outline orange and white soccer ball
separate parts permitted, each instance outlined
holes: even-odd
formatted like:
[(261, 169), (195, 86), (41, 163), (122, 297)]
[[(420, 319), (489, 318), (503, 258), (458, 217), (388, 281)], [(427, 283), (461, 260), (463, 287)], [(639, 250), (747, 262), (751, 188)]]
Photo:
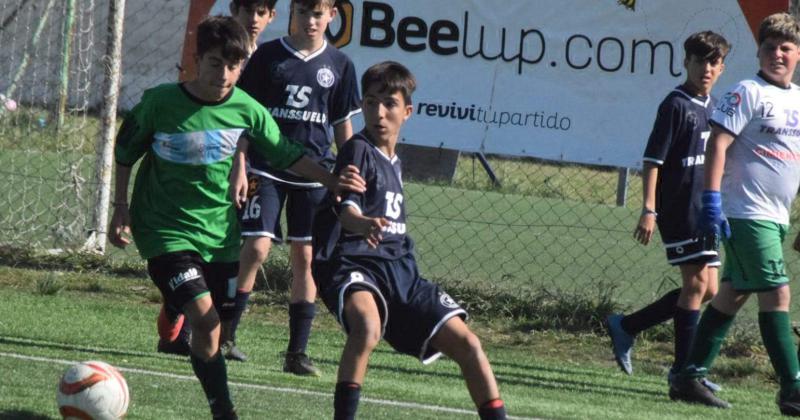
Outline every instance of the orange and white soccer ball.
[(57, 391), (57, 401), (61, 415), (65, 419), (92, 420), (109, 420), (120, 419), (126, 414), (129, 402), (129, 394), (126, 381), (117, 369), (107, 363), (99, 361), (86, 361), (70, 366), (60, 379)]

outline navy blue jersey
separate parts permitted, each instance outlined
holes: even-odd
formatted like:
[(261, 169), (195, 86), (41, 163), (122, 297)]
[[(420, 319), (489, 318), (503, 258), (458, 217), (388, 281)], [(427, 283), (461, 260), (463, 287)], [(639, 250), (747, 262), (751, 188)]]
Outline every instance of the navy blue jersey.
[[(362, 131), (355, 135), (344, 144), (337, 157), (334, 173), (338, 173), (348, 165), (355, 165), (368, 186), (364, 193), (350, 193), (343, 196), (341, 202), (337, 205), (330, 197), (315, 215), (312, 235), (313, 239), (314, 257), (315, 261), (326, 261), (341, 255), (375, 257), (394, 260), (412, 254), (413, 242), (406, 232), (406, 216), (401, 173), (401, 163), (397, 156), (390, 158), (383, 153), (370, 142)], [(382, 231), (383, 238), (377, 248), (371, 248), (362, 235), (350, 233), (343, 229), (339, 221), (338, 214), (346, 205), (359, 209), (361, 214), (368, 217), (385, 217), (391, 224)]]
[(696, 217), (701, 207), (701, 194), (704, 187), (704, 157), (706, 142), (710, 135), (709, 119), (714, 108), (715, 100), (710, 97), (694, 96), (679, 85), (660, 104), (655, 122), (642, 160), (660, 166), (656, 198), (656, 208), (660, 233), (665, 244), (696, 237)]
[[(307, 156), (329, 168), (333, 166), (334, 158), (331, 151), (332, 137), (332, 127), (348, 120), (360, 111), (360, 99), (354, 65), (348, 57), (326, 42), (318, 51), (306, 56), (291, 47), (283, 37), (263, 44), (253, 54), (239, 79), (239, 86), (269, 110), (284, 135), (304, 145)], [(298, 176), (271, 168), (265, 159), (251, 148), (248, 152), (248, 160), (252, 172), (281, 181), (303, 185), (311, 182)]]

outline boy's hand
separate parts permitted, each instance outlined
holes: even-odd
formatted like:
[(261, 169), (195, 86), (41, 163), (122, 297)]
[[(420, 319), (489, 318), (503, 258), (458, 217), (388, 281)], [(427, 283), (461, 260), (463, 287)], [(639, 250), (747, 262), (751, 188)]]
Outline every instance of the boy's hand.
[(230, 189), (229, 192), (231, 199), (237, 209), (241, 209), (246, 202), (248, 191), (248, 180), (247, 178), (245, 154), (241, 152), (237, 151), (234, 156), (231, 171), (229, 178)]
[(124, 248), (131, 243), (130, 217), (128, 204), (114, 204), (114, 210), (111, 221), (109, 231), (109, 242), (114, 246), (120, 248)]
[(364, 219), (365, 222), (363, 228), (362, 234), (370, 247), (376, 249), (382, 239), (382, 234), (383, 228), (389, 226), (390, 223), (387, 219), (380, 217), (368, 218)]
[(656, 216), (655, 212), (649, 212), (643, 211), (641, 215), (634, 233), (634, 238), (642, 244), (647, 246), (652, 238), (656, 222)]
[(359, 169), (353, 165), (347, 165), (340, 173), (333, 191), (335, 198), (338, 203), (341, 199), (341, 195), (346, 191), (361, 193), (366, 192), (366, 183), (363, 178), (359, 174)]

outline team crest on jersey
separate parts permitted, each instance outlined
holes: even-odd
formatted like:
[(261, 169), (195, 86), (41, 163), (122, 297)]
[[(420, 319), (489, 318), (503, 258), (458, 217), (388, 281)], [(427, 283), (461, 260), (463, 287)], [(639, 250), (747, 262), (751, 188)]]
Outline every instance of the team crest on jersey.
[(454, 309), (459, 307), (459, 306), (449, 294), (445, 293), (441, 293), (439, 297), (440, 303), (444, 306), (448, 308)]
[(285, 63), (281, 62), (273, 62), (270, 67), (271, 79), (271, 83), (277, 85), (281, 85), (285, 84), (287, 80), (286, 73), (286, 67)]
[(316, 77), (318, 84), (324, 88), (329, 88), (334, 85), (335, 80), (335, 76), (333, 72), (327, 67), (323, 67), (318, 70)]
[(695, 112), (689, 111), (686, 116), (687, 121), (688, 125), (692, 128), (696, 128), (698, 124), (697, 114)]

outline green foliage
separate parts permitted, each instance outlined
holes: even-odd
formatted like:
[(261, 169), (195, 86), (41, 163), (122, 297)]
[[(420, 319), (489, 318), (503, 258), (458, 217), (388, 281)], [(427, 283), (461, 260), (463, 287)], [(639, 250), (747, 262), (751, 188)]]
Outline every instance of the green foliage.
[(62, 277), (62, 273), (50, 272), (36, 280), (36, 292), (40, 295), (46, 296), (58, 294), (60, 292), (66, 287), (65, 283)]

